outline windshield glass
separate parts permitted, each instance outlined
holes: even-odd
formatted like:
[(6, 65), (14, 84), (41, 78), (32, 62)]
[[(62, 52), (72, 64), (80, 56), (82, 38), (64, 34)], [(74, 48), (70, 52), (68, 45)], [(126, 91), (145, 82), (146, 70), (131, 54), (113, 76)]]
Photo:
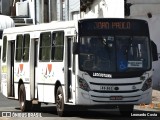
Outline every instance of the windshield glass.
[(80, 42), (79, 40), (80, 45), (79, 56), (79, 64), (80, 70), (86, 71), (107, 72), (124, 72), (137, 71), (141, 71), (148, 70), (150, 67), (150, 57), (148, 37), (142, 36), (106, 36), (100, 37), (94, 36), (90, 37), (86, 36), (84, 37), (80, 37)]

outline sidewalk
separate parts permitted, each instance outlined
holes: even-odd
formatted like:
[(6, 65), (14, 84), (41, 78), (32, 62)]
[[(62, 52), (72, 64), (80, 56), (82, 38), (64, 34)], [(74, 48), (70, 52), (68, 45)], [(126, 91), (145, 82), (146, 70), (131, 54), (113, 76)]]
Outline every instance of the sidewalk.
[(152, 92), (152, 102), (148, 105), (143, 104), (134, 106), (134, 109), (145, 111), (149, 111), (156, 112), (160, 113), (160, 90), (157, 90), (153, 89)]
[(159, 111), (160, 113), (160, 90), (157, 90), (153, 89), (152, 92), (152, 103), (146, 106), (148, 106), (148, 110), (149, 109), (153, 111)]
[(157, 103), (155, 104), (159, 103), (160, 105), (160, 90), (154, 90), (153, 88), (152, 93), (152, 103)]

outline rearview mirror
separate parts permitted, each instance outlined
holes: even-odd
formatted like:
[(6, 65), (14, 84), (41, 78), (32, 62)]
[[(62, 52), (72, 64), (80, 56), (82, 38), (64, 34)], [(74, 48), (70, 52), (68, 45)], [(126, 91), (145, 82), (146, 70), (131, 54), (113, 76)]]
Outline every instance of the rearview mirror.
[(151, 42), (152, 54), (152, 59), (153, 61), (157, 61), (158, 59), (158, 57), (157, 46), (152, 40)]
[(78, 54), (79, 52), (79, 44), (76, 42), (74, 42), (73, 45), (73, 54)]

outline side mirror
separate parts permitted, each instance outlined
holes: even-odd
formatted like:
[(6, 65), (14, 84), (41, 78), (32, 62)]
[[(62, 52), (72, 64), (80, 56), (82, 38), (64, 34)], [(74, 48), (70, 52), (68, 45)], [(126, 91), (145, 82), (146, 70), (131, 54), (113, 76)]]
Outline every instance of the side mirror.
[(157, 46), (152, 40), (151, 42), (152, 54), (152, 59), (153, 61), (157, 61), (158, 59), (158, 57)]
[(79, 52), (79, 44), (76, 42), (74, 42), (73, 45), (73, 54), (78, 54)]

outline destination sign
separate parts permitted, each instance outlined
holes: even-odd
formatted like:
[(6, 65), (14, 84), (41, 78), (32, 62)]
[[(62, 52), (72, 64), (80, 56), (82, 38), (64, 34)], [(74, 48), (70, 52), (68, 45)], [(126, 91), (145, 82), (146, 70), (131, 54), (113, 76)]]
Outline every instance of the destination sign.
[(101, 36), (106, 35), (136, 35), (140, 36), (147, 35), (149, 34), (148, 27), (148, 26), (147, 22), (143, 20), (131, 19), (109, 19), (106, 18), (102, 19), (88, 19), (80, 20), (78, 24), (79, 28), (79, 35), (84, 36), (97, 35)]

